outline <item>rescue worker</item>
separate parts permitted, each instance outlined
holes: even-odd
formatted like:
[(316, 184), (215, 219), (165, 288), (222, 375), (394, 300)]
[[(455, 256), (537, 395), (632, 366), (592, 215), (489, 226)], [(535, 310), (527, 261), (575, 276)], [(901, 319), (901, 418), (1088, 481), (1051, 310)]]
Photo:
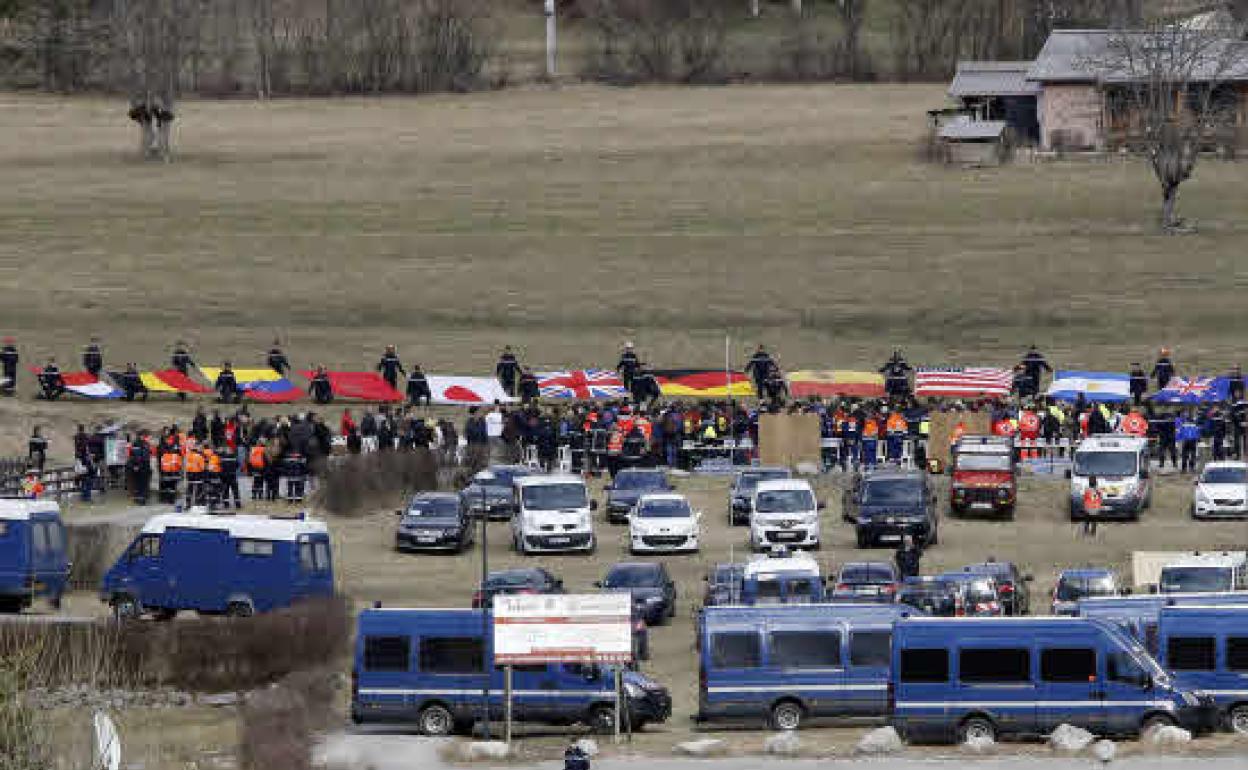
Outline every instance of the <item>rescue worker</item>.
[(1041, 416), (1029, 405), (1020, 413), (1018, 429), (1021, 447), (1021, 457), (1028, 459), (1038, 458), (1041, 454), (1038, 445), (1042, 424)]
[[(185, 342), (180, 340), (175, 343), (173, 352), (170, 361), (172, 369), (178, 372), (184, 376), (190, 377), (190, 368), (194, 363), (187, 346)], [(187, 396), (183, 391), (177, 394), (179, 401), (185, 401)]]
[(1032, 344), (1020, 363), (1025, 369), (1025, 392), (1019, 393), (1024, 397), (1035, 397), (1039, 392), (1044, 372), (1052, 372), (1051, 368), (1044, 356), (1038, 351), (1036, 345)]
[(20, 357), (13, 337), (6, 337), (3, 341), (3, 348), (0, 348), (0, 395), (11, 396), (15, 395), (18, 369)]
[(634, 379), (641, 368), (641, 363), (636, 353), (632, 342), (627, 342), (617, 364), (616, 369), (620, 376), (624, 389), (630, 393), (634, 392), (633, 385)]
[(880, 428), (878, 420), (873, 417), (867, 417), (864, 421), (862, 427), (861, 450), (861, 465), (867, 468), (874, 468), (877, 463), (878, 443)]
[(36, 471), (32, 470), (28, 470), (22, 481), (22, 497), (26, 499), (37, 500), (41, 498), (45, 491), (45, 486), (40, 479)]
[(412, 370), (408, 373), (406, 385), (406, 394), (409, 405), (418, 406), (423, 402), (428, 407), (431, 403), (431, 390), (427, 378), (419, 364), (414, 364)]
[(890, 399), (906, 399), (910, 393), (909, 376), (912, 368), (904, 358), (899, 350), (894, 350), (889, 360), (879, 369), (879, 373), (884, 374), (885, 384), (885, 391)]
[(1148, 388), (1149, 378), (1140, 364), (1137, 362), (1131, 364), (1129, 385), (1129, 389), (1135, 405), (1139, 407)]
[(66, 390), (65, 382), (60, 370), (56, 363), (54, 358), (49, 358), (47, 363), (39, 375), (39, 382), (41, 389), (40, 397), (50, 401), (56, 401)]
[(377, 371), (381, 373), (382, 378), (389, 384), (392, 389), (397, 390), (398, 378), (400, 374), (408, 374), (402, 365), (396, 351), (395, 345), (391, 344), (386, 346), (384, 353), (376, 367)]
[(770, 355), (766, 350), (764, 345), (760, 344), (745, 366), (745, 371), (752, 381), (756, 395), (761, 399), (766, 394), (766, 384), (774, 363)]
[(495, 369), (496, 377), (507, 395), (514, 398), (519, 395), (521, 376), (521, 367), (516, 356), (510, 346), (505, 346), (500, 356)]
[(288, 376), (290, 371), (290, 365), (288, 360), (281, 348), (279, 340), (274, 339), (272, 346), (267, 355), (267, 365), (276, 372), (284, 377)]
[(222, 403), (239, 403), (241, 399), (241, 394), (238, 382), (232, 368), (231, 362), (225, 360), (213, 386), (219, 395), (218, 400)]
[(265, 499), (265, 474), (267, 463), (267, 455), (265, 441), (262, 437), (248, 450), (248, 467), (251, 473), (252, 483), (252, 492), (251, 497), (253, 501)]
[(127, 460), (127, 468), (131, 483), (131, 490), (135, 504), (140, 505), (146, 505), (149, 492), (152, 472), (151, 449), (146, 431), (141, 431), (135, 439), (130, 443)]
[(1159, 356), (1152, 370), (1152, 376), (1156, 381), (1158, 390), (1163, 390), (1174, 376), (1176, 372), (1175, 367), (1171, 358), (1171, 352), (1169, 348), (1164, 347), (1160, 349)]
[(904, 447), (904, 442), (909, 431), (909, 425), (904, 415), (899, 411), (892, 411), (888, 416), (885, 422), (886, 440), (886, 455), (889, 462), (894, 463), (901, 463)]
[(1176, 437), (1181, 449), (1181, 472), (1186, 473), (1195, 471), (1196, 465), (1198, 443), (1201, 436), (1201, 428), (1199, 424), (1188, 412), (1180, 418), (1176, 418)]
[(205, 445), (201, 451), (205, 460), (204, 485), (205, 497), (209, 510), (215, 510), (221, 498), (220, 480), (221, 470), (221, 460), (215, 449), (210, 445)]
[(1104, 505), (1103, 495), (1098, 488), (1098, 481), (1096, 476), (1089, 476), (1086, 487), (1082, 495), (1081, 501), (1083, 517), (1082, 534), (1086, 536), (1094, 536), (1096, 532), (1098, 519), (1102, 512)]
[(182, 457), (174, 443), (163, 443), (160, 448), (159, 463), (160, 478), (158, 488), (159, 499), (161, 503), (172, 505), (176, 502), (179, 482), (182, 469)]
[(188, 440), (186, 447), (183, 463), (186, 475), (186, 508), (202, 504), (205, 497), (205, 475), (207, 468), (207, 462), (205, 457), (201, 452), (197, 443)]
[(95, 378), (99, 379), (103, 369), (103, 360), (102, 351), (97, 337), (92, 337), (89, 343), (84, 348), (82, 356), (82, 364), (84, 369)]
[(309, 384), (308, 393), (316, 404), (330, 404), (333, 400), (333, 390), (326, 367), (319, 364)]
[(218, 448), (217, 455), (219, 459), (219, 465), (217, 486), (220, 491), (220, 503), (223, 508), (229, 508), (232, 500), (233, 507), (237, 510), (242, 508), (238, 479), (239, 467), (238, 454), (225, 446)]

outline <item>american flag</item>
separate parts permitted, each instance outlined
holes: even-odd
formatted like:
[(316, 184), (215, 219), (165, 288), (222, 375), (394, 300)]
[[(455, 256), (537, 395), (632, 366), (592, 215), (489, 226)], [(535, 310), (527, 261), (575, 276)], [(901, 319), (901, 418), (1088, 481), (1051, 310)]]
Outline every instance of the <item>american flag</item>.
[(602, 369), (587, 369), (537, 373), (540, 394), (541, 398), (584, 400), (625, 398), (628, 394), (621, 379), (616, 372)]
[(996, 368), (972, 367), (965, 368), (921, 368), (916, 370), (915, 379), (915, 395), (919, 397), (1005, 397), (1011, 392), (1013, 377), (1011, 370)]

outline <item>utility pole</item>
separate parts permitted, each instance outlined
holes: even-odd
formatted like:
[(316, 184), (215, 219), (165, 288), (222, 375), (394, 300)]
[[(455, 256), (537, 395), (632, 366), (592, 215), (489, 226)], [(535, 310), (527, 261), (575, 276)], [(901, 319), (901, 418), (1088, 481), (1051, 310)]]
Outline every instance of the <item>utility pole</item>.
[(556, 74), (556, 52), (557, 48), (556, 27), (556, 7), (555, 0), (545, 0), (546, 34), (546, 72), (547, 78), (553, 80)]
[(482, 598), (482, 638), (484, 645), (491, 651), (491, 655), (483, 655), (483, 714), (482, 723), (484, 740), (489, 741), (491, 737), (490, 728), (490, 680), (493, 672), (492, 659), (493, 644), (491, 622), (493, 607), (493, 598), (486, 602), (486, 587), (488, 575), (488, 531), (489, 513), (485, 486), (481, 485), (482, 506), (481, 515), (481, 572), (480, 591)]

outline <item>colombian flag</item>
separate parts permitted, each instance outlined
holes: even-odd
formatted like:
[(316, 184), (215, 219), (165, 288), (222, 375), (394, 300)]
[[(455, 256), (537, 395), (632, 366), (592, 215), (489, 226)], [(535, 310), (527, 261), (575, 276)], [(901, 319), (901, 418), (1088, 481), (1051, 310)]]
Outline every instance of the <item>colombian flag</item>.
[(681, 369), (653, 371), (663, 396), (668, 397), (719, 398), (732, 397), (751, 397), (755, 395), (753, 384), (743, 372), (718, 370)]
[[(285, 403), (295, 401), (303, 397), (303, 391), (296, 387), (291, 381), (272, 369), (266, 368), (256, 369), (233, 369), (240, 390), (246, 398), (262, 403)], [(221, 372), (221, 368), (207, 367), (200, 367), (206, 379), (214, 383)]]
[(796, 398), (815, 397), (841, 397), (882, 398), (885, 394), (884, 379), (880, 374), (871, 372), (843, 370), (800, 370), (789, 373), (788, 380), (791, 395)]

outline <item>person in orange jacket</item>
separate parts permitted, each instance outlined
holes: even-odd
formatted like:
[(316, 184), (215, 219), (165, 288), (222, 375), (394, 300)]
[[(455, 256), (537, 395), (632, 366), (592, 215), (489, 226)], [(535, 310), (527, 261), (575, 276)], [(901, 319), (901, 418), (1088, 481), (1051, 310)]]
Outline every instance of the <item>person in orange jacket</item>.
[(184, 466), (186, 474), (186, 503), (187, 507), (201, 504), (205, 495), (205, 476), (207, 468), (206, 458), (194, 442), (188, 441), (184, 461)]
[(252, 500), (261, 500), (265, 498), (265, 472), (268, 462), (267, 448), (262, 438), (248, 450), (248, 467), (251, 473), (252, 483)]

